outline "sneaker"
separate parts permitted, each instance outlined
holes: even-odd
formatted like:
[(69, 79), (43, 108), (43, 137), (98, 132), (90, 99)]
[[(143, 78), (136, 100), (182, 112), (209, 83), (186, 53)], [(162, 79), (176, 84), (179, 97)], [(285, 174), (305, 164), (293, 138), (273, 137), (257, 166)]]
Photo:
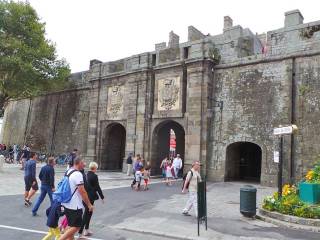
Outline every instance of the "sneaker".
[(82, 235), (87, 236), (92, 236), (92, 232), (89, 230), (84, 230), (84, 234)]
[(187, 212), (186, 212), (181, 213), (185, 216), (192, 216)]
[(78, 236), (77, 239), (89, 239), (87, 237), (82, 234)]
[(37, 217), (35, 216), (40, 216), (36, 213), (38, 212), (32, 212), (32, 216)]
[(32, 204), (32, 202), (30, 200), (26, 199), (25, 200), (25, 205), (26, 207), (30, 207)]

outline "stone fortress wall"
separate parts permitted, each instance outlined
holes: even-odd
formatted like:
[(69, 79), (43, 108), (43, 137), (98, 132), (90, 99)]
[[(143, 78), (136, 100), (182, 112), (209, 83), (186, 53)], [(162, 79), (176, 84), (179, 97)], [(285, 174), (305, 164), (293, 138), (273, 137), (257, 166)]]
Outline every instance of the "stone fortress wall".
[(202, 170), (210, 180), (221, 181), (238, 174), (235, 169), (240, 165), (230, 162), (242, 147), (234, 147), (235, 151), (227, 150), (237, 143), (254, 143), (261, 151), (261, 183), (265, 185), (276, 185), (277, 164), (273, 162), (273, 152), (277, 150), (278, 140), (272, 135), (273, 127), (294, 123), (300, 128), (298, 135), (285, 137), (284, 173), (286, 181), (301, 179), (303, 175), (312, 165), (319, 154), (320, 126), (320, 21), (303, 24), (303, 18), (298, 9), (285, 13), (284, 27), (264, 34), (253, 34), (249, 29), (233, 25), (232, 19), (228, 16), (224, 18), (223, 33), (215, 36), (205, 35), (192, 26), (188, 26), (188, 42), (179, 43), (179, 36), (170, 31), (168, 45), (164, 42), (155, 44), (155, 51), (143, 53), (116, 61), (103, 63), (97, 60), (92, 60), (88, 71), (71, 75), (71, 79), (76, 85), (77, 89), (50, 94), (36, 98), (9, 102), (6, 108), (1, 141), (8, 144), (30, 142), (35, 148), (57, 153), (70, 151), (74, 147), (80, 148), (87, 160), (95, 160), (106, 168), (124, 168), (124, 164), (115, 163), (115, 153), (122, 152), (121, 158), (130, 152), (141, 153), (157, 169), (161, 156), (163, 128), (172, 127), (185, 139), (179, 144), (184, 158), (184, 167), (188, 169), (194, 160), (201, 160)]

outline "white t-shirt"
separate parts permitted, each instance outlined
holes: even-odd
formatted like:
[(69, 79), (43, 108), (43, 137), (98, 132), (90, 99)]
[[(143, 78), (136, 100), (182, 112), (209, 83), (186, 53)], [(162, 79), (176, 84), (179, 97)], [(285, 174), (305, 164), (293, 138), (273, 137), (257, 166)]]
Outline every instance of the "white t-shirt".
[(173, 165), (176, 169), (177, 168), (181, 169), (182, 167), (182, 159), (177, 157), (177, 159), (176, 157), (173, 161)]
[(197, 192), (197, 185), (198, 181), (201, 181), (201, 177), (199, 172), (194, 170), (195, 169), (191, 169), (191, 170), (193, 174), (192, 175), (190, 171), (189, 170), (186, 178), (187, 181), (189, 181), (189, 192)]
[[(76, 192), (75, 189), (79, 186), (84, 184), (83, 176), (81, 172), (79, 171), (74, 171), (69, 177), (69, 181), (71, 192), (73, 195), (69, 203), (63, 203), (62, 205), (67, 208), (75, 210), (84, 208), (82, 201), (82, 198), (77, 188)], [(67, 171), (67, 175), (68, 174), (73, 170), (75, 169), (71, 168)], [(75, 194), (74, 192), (75, 190)]]

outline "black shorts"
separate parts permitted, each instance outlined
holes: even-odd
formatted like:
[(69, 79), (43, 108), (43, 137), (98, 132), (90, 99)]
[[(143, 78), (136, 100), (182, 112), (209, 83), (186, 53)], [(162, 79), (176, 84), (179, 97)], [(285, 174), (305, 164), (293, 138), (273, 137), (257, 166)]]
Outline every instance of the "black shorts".
[[(25, 191), (30, 191), (31, 188), (36, 191), (39, 189), (38, 184), (36, 180), (33, 180), (29, 177), (24, 177), (25, 185)], [(35, 184), (32, 183), (35, 181)]]
[(84, 210), (80, 209), (75, 210), (71, 209), (65, 208), (65, 214), (67, 218), (68, 224), (68, 226), (73, 227), (79, 227), (79, 229), (82, 225), (82, 221), (83, 211)]

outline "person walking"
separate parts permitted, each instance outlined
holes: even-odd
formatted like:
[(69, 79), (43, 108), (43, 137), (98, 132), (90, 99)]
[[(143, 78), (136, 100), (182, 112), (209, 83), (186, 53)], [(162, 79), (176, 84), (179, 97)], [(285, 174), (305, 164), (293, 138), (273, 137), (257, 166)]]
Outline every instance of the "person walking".
[(47, 165), (43, 166), (40, 171), (39, 176), (41, 183), (40, 191), (41, 191), (40, 195), (37, 200), (32, 210), (32, 215), (35, 216), (37, 215), (37, 212), (41, 204), (45, 198), (46, 194), (48, 194), (50, 201), (51, 205), (53, 203), (52, 196), (52, 192), (56, 191), (55, 190), (55, 184), (54, 186), (55, 178), (55, 173), (54, 169), (55, 161), (54, 157), (50, 157), (49, 156)]
[(132, 171), (132, 166), (133, 162), (132, 157), (132, 153), (129, 153), (129, 155), (126, 161), (127, 165), (127, 176), (130, 176)]
[(135, 158), (135, 160), (133, 166), (133, 174), (134, 178), (132, 182), (131, 187), (133, 189), (137, 181), (135, 180), (137, 179), (136, 176), (137, 174), (136, 173), (139, 169), (139, 172), (142, 168), (142, 165), (141, 158), (140, 154), (136, 154), (138, 155)]
[(18, 154), (19, 150), (18, 149), (18, 145), (16, 144), (13, 145), (13, 149), (14, 163), (17, 164), (18, 162)]
[(48, 234), (41, 240), (51, 240), (53, 236), (56, 240), (60, 239), (61, 234), (60, 230), (58, 226), (59, 218), (64, 215), (63, 209), (60, 202), (54, 201), (51, 205), (46, 211), (47, 219), (47, 225), (49, 228)]
[(14, 153), (12, 145), (10, 145), (8, 150), (9, 158), (9, 163), (14, 163)]
[(76, 149), (72, 149), (74, 150), (70, 153), (69, 154), (67, 157), (66, 161), (67, 163), (67, 170), (72, 167), (74, 163), (74, 159), (78, 156), (79, 156), (78, 151), (78, 149), (74, 148)]
[(4, 166), (5, 161), (5, 157), (1, 154), (0, 155), (0, 171), (2, 171)]
[(166, 170), (168, 163), (168, 157), (165, 157), (162, 161), (160, 167), (160, 168), (162, 172), (162, 177), (165, 182), (166, 178)]
[(175, 179), (178, 179), (180, 175), (180, 171), (182, 168), (182, 159), (180, 158), (180, 154), (177, 154), (176, 158), (174, 158), (173, 163), (174, 171), (175, 175)]
[(133, 168), (134, 171), (135, 169), (135, 165), (136, 167), (137, 163), (141, 164), (141, 156), (142, 155), (138, 154), (134, 157)]
[(169, 161), (166, 168), (166, 184), (167, 186), (171, 186), (172, 185), (172, 181), (174, 173), (173, 166), (171, 162), (172, 161)]
[(37, 154), (34, 152), (33, 151), (30, 155), (31, 159), (27, 160), (25, 166), (25, 172), (24, 176), (25, 186), (25, 190), (24, 197), (25, 201), (24, 203), (26, 207), (28, 207), (32, 205), (31, 199), (35, 194), (38, 190), (38, 184), (36, 178), (36, 168)]
[(187, 174), (186, 179), (183, 186), (182, 193), (186, 193), (188, 189), (189, 193), (188, 200), (182, 212), (182, 214), (186, 216), (190, 216), (189, 212), (193, 206), (196, 218), (198, 216), (197, 201), (197, 186), (198, 181), (201, 181), (201, 177), (199, 172), (200, 170), (200, 163), (199, 161), (195, 161), (192, 166), (191, 170), (189, 170)]
[(74, 160), (74, 165), (65, 173), (69, 178), (70, 189), (72, 193), (71, 200), (67, 203), (62, 203), (63, 208), (64, 207), (69, 227), (60, 238), (59, 240), (66, 240), (73, 239), (76, 232), (78, 232), (82, 225), (82, 221), (83, 209), (84, 208), (83, 201), (87, 205), (89, 212), (93, 212), (93, 206), (90, 201), (87, 193), (84, 187), (84, 181), (82, 173), (79, 171), (83, 168), (84, 162), (78, 155)]
[[(84, 188), (87, 193), (89, 199), (90, 201), (89, 192), (89, 188), (87, 180), (87, 177), (85, 171), (86, 164), (84, 161), (83, 164), (81, 166), (80, 170), (79, 170), (83, 177)], [(86, 239), (85, 236), (82, 235), (81, 226), (78, 233), (78, 239)], [(86, 203), (82, 201), (82, 202), (84, 206), (84, 211), (87, 207)], [(85, 211), (82, 216), (82, 223), (85, 216)]]
[[(88, 193), (89, 199), (91, 204), (94, 205), (94, 202), (100, 198), (103, 204), (104, 202), (104, 197), (103, 193), (99, 184), (98, 176), (97, 176), (96, 172), (98, 168), (98, 164), (95, 162), (90, 162), (89, 166), (89, 170), (86, 176), (87, 180), (88, 189)], [(92, 210), (90, 213), (89, 208), (85, 206), (85, 213), (84, 213), (82, 225), (79, 231), (80, 237), (81, 238), (85, 236), (91, 236), (92, 232), (89, 230), (91, 218), (93, 213)]]
[(143, 172), (144, 186), (144, 191), (148, 190), (149, 188), (150, 175), (151, 166), (147, 164), (147, 165), (144, 170)]
[(20, 161), (22, 165), (20, 169), (20, 170), (24, 170), (25, 166), (25, 162), (29, 159), (30, 155), (30, 147), (29, 149), (28, 145), (25, 145), (22, 151), (21, 160), (22, 161)]

